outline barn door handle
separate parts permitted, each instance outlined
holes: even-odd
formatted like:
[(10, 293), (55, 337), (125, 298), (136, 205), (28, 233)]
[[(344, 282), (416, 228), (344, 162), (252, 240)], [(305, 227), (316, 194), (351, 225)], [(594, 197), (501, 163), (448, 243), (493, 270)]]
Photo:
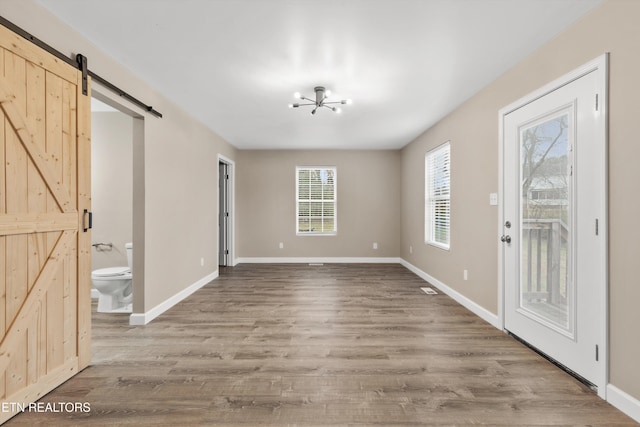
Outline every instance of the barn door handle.
[(83, 231), (86, 232), (94, 226), (92, 224), (93, 220), (93, 213), (88, 211), (87, 209), (84, 209), (83, 216)]

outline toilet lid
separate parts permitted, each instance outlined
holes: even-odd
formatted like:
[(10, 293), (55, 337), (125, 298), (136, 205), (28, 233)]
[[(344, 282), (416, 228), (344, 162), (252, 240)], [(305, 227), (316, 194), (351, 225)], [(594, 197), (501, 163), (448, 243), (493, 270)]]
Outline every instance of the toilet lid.
[(96, 270), (91, 273), (95, 277), (109, 277), (123, 275), (130, 272), (129, 267), (112, 267), (106, 268)]

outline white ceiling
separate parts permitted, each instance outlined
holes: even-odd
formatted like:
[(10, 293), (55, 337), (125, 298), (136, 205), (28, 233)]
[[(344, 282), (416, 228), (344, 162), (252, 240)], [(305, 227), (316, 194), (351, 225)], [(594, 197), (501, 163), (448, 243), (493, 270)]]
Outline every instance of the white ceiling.
[[(43, 5), (155, 88), (238, 148), (249, 149), (302, 148), (399, 149), (602, 1), (598, 0), (111, 0), (39, 0)], [(287, 109), (295, 90), (312, 97), (316, 85), (324, 85), (334, 93), (333, 98), (353, 98), (353, 105), (344, 106), (340, 115), (323, 108), (313, 117), (308, 109)], [(126, 87), (126, 82), (116, 82), (136, 96), (135, 87)], [(108, 79), (99, 69), (91, 70)]]

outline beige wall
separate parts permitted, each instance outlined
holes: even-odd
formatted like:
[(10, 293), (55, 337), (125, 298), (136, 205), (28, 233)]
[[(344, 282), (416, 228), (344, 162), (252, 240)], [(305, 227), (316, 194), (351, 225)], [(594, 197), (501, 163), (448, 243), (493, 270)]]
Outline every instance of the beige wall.
[[(498, 190), (498, 177), (497, 136), (493, 139), (489, 138), (497, 129), (497, 109), (495, 115), (483, 111), (486, 120), (476, 120), (475, 110), (484, 110), (483, 102), (476, 103), (472, 100), (452, 115), (439, 122), (402, 151), (402, 228), (401, 257), (493, 313), (497, 313), (497, 207), (489, 205), (489, 194)], [(426, 151), (450, 140), (451, 152), (451, 223), (450, 250), (444, 250), (424, 243), (424, 164)], [(465, 268), (468, 272), (468, 281), (462, 280)], [(456, 122), (462, 118), (465, 122), (463, 126)]]
[[(238, 151), (236, 192), (239, 196), (236, 202), (238, 239), (237, 248), (239, 257), (398, 257), (399, 250), (400, 217), (398, 207), (400, 203), (400, 151), (334, 151)], [(338, 232), (336, 236), (296, 236), (295, 177), (295, 166), (337, 166), (337, 224)], [(378, 250), (371, 249), (374, 242), (378, 242)], [(284, 242), (284, 249), (279, 249), (279, 242)]]
[(92, 117), (92, 144), (91, 173), (92, 209), (94, 217), (92, 235), (92, 243), (113, 243), (113, 249), (92, 249), (92, 270), (102, 268), (128, 265), (124, 245), (128, 242), (132, 242), (133, 198), (133, 118), (119, 112), (93, 112)]
[[(87, 56), (90, 69), (163, 113), (164, 118), (155, 118), (106, 90), (100, 90), (107, 96), (126, 106), (144, 118), (144, 147), (138, 147), (137, 152), (144, 155), (143, 163), (133, 175), (143, 170), (143, 188), (138, 191), (144, 198), (143, 220), (138, 227), (144, 227), (144, 249), (144, 285), (141, 289), (134, 280), (134, 313), (146, 312), (206, 276), (217, 270), (217, 154), (220, 153), (233, 160), (236, 149), (165, 98), (158, 92), (49, 13), (34, 0), (8, 0), (0, 2), (0, 14), (70, 57), (79, 52)], [(200, 265), (200, 258), (204, 258), (204, 266)]]
[[(636, 266), (640, 252), (640, 228), (636, 226), (640, 208), (637, 185), (640, 181), (640, 169), (636, 163), (640, 156), (640, 148), (635, 128), (640, 117), (640, 53), (640, 1), (614, 0), (604, 4), (476, 95), (405, 148), (402, 153), (403, 222), (402, 233), (402, 257), (494, 313), (497, 313), (498, 286), (497, 281), (498, 227), (498, 209), (489, 205), (489, 193), (498, 191), (498, 112), (500, 108), (606, 52), (610, 52), (609, 156), (610, 306), (610, 383), (640, 400), (640, 341), (637, 330), (640, 320), (640, 289)], [(448, 253), (422, 244), (423, 222), (423, 156), (427, 150), (446, 140), (452, 141), (452, 249)], [(463, 268), (469, 268), (469, 282), (462, 281)], [(408, 252), (409, 245), (413, 245), (413, 255)]]

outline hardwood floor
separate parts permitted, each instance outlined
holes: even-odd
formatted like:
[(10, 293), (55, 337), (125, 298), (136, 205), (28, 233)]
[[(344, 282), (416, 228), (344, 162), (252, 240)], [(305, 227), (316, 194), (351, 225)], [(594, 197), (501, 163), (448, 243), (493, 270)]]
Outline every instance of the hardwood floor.
[(222, 270), (220, 277), (143, 328), (128, 326), (128, 315), (93, 314), (93, 365), (42, 399), (46, 402), (90, 402), (90, 413), (55, 414), (23, 413), (9, 421), (6, 426), (128, 426), (329, 426), (334, 425), (377, 426), (458, 425), (562, 425), (629, 426), (638, 424), (599, 398), (586, 387), (510, 337), (497, 330), (443, 294), (428, 296), (419, 289), (426, 283), (400, 265), (331, 265), (319, 266), (295, 265), (242, 265)]

